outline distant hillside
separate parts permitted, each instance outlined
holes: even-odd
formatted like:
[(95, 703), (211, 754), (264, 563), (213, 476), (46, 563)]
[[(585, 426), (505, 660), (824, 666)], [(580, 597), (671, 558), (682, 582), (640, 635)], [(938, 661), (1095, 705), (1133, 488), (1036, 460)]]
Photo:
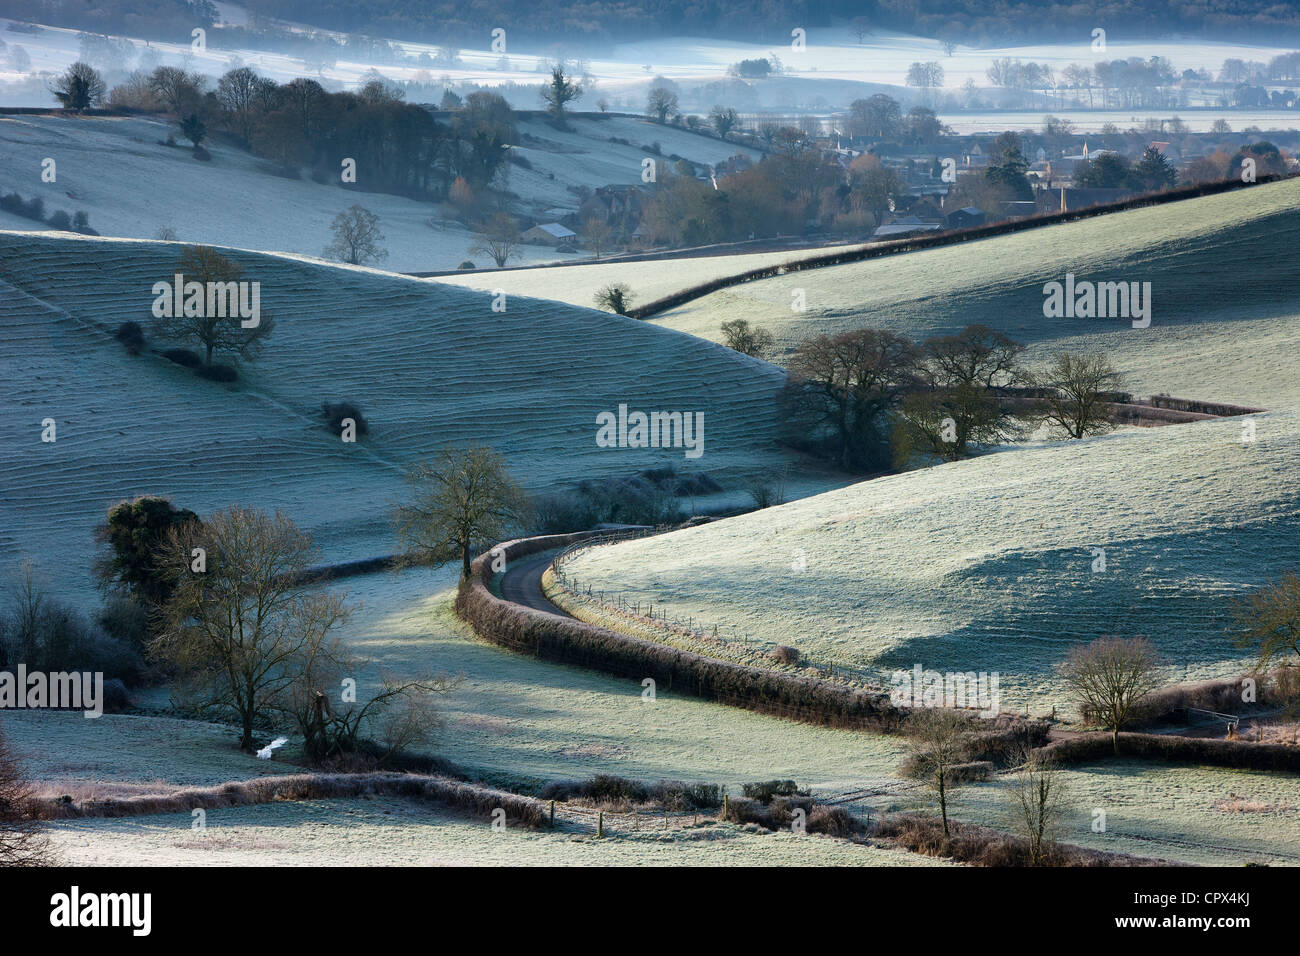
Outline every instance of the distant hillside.
[[(1191, 323), (1220, 322), (1218, 334), (1230, 345), (1234, 320), (1290, 315), (1300, 293), (1300, 265), (1290, 251), (1300, 239), (1300, 181), (1293, 180), (917, 252), (788, 274), (725, 289), (653, 317), (656, 324), (720, 341), (720, 323), (739, 314), (772, 331), (786, 354), (806, 336), (868, 326), (890, 329), (917, 339), (956, 331), (976, 321), (1003, 331), (1042, 354), (1066, 340), (1087, 339), (1098, 347), (1142, 354), (1169, 342), (1175, 330)], [(1151, 282), (1153, 304), (1151, 328), (1135, 329), (1124, 319), (1044, 318), (1044, 284), (1063, 281), (1069, 272), (1079, 280)], [(1204, 397), (1225, 401), (1256, 400), (1236, 391)], [(806, 312), (792, 311), (795, 290), (803, 290)], [(1158, 389), (1166, 386), (1155, 379), (1133, 384)]]
[[(510, 298), (505, 312), (493, 312), (489, 294), (381, 273), (238, 251), (228, 253), (245, 266), (245, 279), (261, 281), (262, 306), (277, 323), (264, 353), (233, 387), (205, 381), (155, 355), (132, 357), (111, 337), (120, 322), (133, 319), (151, 330), (152, 285), (174, 273), (180, 244), (0, 232), (0, 317), (7, 343), (0, 360), (0, 387), (10, 406), (0, 425), (0, 475), (7, 511), (0, 528), (0, 566), (28, 553), (52, 573), (86, 584), (93, 526), (116, 499), (159, 492), (201, 512), (235, 502), (282, 509), (317, 534), (331, 560), (390, 552), (389, 503), (403, 494), (402, 466), (450, 441), (491, 443), (506, 456), (517, 477), (532, 489), (672, 464), (682, 473), (706, 471), (743, 495), (743, 475), (792, 464), (773, 444), (776, 393), (784, 378), (779, 369), (702, 341), (608, 314), (549, 302)], [(704, 413), (704, 456), (687, 460), (682, 449), (598, 448), (596, 415), (624, 403), (633, 409)], [(345, 445), (324, 426), (322, 401), (358, 402), (373, 433), (356, 445)], [(41, 421), (57, 421), (57, 443), (41, 443)]]

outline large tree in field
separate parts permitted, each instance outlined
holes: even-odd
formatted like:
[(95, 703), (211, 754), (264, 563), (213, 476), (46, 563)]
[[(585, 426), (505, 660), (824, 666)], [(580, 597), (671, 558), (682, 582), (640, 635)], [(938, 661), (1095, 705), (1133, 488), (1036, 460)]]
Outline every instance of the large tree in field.
[(354, 204), (346, 210), (339, 213), (331, 223), (333, 242), (325, 250), (325, 257), (352, 264), (359, 265), (387, 258), (388, 252), (382, 245), (385, 238), (381, 230), (379, 217), (359, 204)]
[(646, 114), (654, 118), (660, 123), (665, 123), (679, 111), (677, 94), (668, 87), (657, 83), (650, 91), (647, 98)]
[(106, 90), (105, 82), (99, 72), (87, 63), (79, 61), (70, 66), (64, 73), (55, 79), (51, 91), (64, 109), (79, 112), (97, 105), (103, 100)]
[(920, 355), (912, 341), (887, 330), (861, 329), (831, 336), (821, 335), (799, 344), (788, 367), (792, 376), (783, 393), (790, 432), (805, 435), (819, 431), (830, 432), (837, 462), (848, 471), (878, 468), (888, 461), (888, 413), (896, 407), (904, 394), (917, 386)]
[(567, 104), (581, 97), (584, 91), (580, 84), (574, 82), (566, 75), (565, 68), (561, 65), (554, 65), (551, 70), (550, 81), (541, 88), (541, 96), (552, 116), (562, 122)]
[(301, 674), (302, 658), (327, 642), (349, 613), (340, 596), (312, 587), (303, 576), (319, 557), (311, 539), (286, 516), (236, 506), (169, 532), (159, 559), (171, 579), (172, 593), (163, 608), (161, 631), (151, 644), (151, 653), (180, 676), (182, 696), (201, 709), (232, 713), (241, 725), (240, 747), (246, 751), (254, 749), (254, 729), (277, 707), (277, 699)]
[(460, 559), (463, 577), (469, 576), (473, 546), (499, 542), (511, 527), (523, 520), (528, 508), (527, 494), (510, 478), (503, 458), (491, 448), (473, 445), (465, 447), (452, 446), (443, 450), (431, 461), (420, 461), (408, 468), (407, 479), (413, 498), (395, 509), (398, 535), (416, 560), (435, 562)]
[[(195, 343), (205, 350), (205, 364), (210, 366), (215, 352), (226, 352), (248, 358), (254, 356), (273, 329), (273, 320), (268, 312), (261, 309), (256, 324), (246, 327), (237, 309), (210, 307), (212, 296), (205, 294), (203, 302), (198, 308), (171, 309), (172, 315), (158, 315), (158, 328), (163, 337)], [(214, 286), (228, 290), (235, 289), (243, 274), (242, 267), (207, 245), (185, 246), (176, 265), (176, 272), (181, 274), (186, 285), (193, 281), (201, 284), (206, 290)], [(229, 304), (230, 296), (223, 293), (220, 300)]]
[(1122, 384), (1122, 377), (1105, 355), (1059, 352), (1049, 367), (1032, 378), (1034, 382), (1048, 391), (1043, 403), (1042, 418), (1047, 424), (1063, 431), (1069, 438), (1078, 439), (1110, 430), (1113, 426), (1110, 420), (1110, 404), (1106, 394), (1118, 390)]
[(1060, 667), (1060, 671), (1084, 713), (1111, 730), (1115, 753), (1119, 754), (1118, 733), (1140, 699), (1158, 686), (1157, 668), (1158, 660), (1154, 647), (1146, 638), (1103, 637), (1088, 644), (1072, 645), (1066, 660)]

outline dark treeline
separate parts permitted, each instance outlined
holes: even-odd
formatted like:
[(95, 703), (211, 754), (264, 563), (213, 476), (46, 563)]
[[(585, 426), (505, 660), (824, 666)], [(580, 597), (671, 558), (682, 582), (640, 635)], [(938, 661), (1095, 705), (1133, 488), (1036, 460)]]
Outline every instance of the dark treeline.
[(220, 129), (262, 158), (272, 161), (294, 177), (306, 166), (317, 181), (343, 183), (344, 160), (355, 160), (356, 187), (426, 199), (445, 199), (455, 185), (476, 195), (491, 185), (506, 163), (507, 143), (514, 139), (514, 113), (504, 99), (494, 93), (474, 92), (447, 122), (436, 121), (427, 109), (401, 101), (405, 92), (377, 77), (366, 82), (358, 92), (327, 92), (317, 81), (303, 77), (281, 85), (244, 66), (225, 73), (212, 90), (204, 91), (205, 78), (173, 67), (159, 67), (149, 74), (135, 73), (108, 95), (113, 106), (172, 114), (197, 148), (207, 129)]
[[(501, 26), (516, 40), (579, 44), (631, 37), (690, 35), (735, 38), (767, 43), (788, 43), (792, 27), (814, 28), (850, 24), (856, 30), (896, 30), (981, 47), (1011, 40), (1059, 41), (1076, 33), (1087, 39), (1096, 26), (1115, 31), (1114, 37), (1166, 37), (1175, 32), (1214, 38), (1268, 35), (1271, 40), (1300, 36), (1300, 8), (1278, 4), (1269, 6), (1238, 0), (1199, 0), (1195, 5), (1175, 0), (1103, 0), (1092, 5), (1043, 0), (764, 0), (740, 5), (730, 0), (600, 0), (577, 4), (561, 0), (486, 0), (469, 5), (457, 0), (371, 0), (363, 5), (350, 0), (251, 0), (245, 5), (252, 17), (287, 20), (345, 32), (361, 31), (415, 41), (486, 46), (490, 29)], [(91, 6), (81, 0), (8, 0), (6, 16), (91, 31), (154, 38), (187, 37), (194, 26), (210, 26), (217, 12), (208, 0), (103, 0)], [(236, 31), (243, 46), (262, 28)]]

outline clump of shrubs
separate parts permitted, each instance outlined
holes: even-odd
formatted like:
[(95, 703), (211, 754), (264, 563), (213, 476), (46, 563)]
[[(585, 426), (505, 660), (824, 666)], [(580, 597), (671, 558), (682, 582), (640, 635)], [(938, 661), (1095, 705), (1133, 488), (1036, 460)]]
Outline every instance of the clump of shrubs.
[(196, 369), (203, 364), (202, 358), (196, 353), (191, 350), (180, 348), (172, 348), (162, 352), (163, 357), (174, 363), (190, 369)]
[(30, 567), (26, 565), (13, 582), (8, 602), (0, 613), (0, 669), (10, 670), (21, 662), (31, 671), (60, 672), (102, 672), (106, 679), (116, 679), (131, 685), (138, 682), (144, 671), (144, 663), (138, 650), (125, 640), (113, 637), (75, 608), (52, 598), (46, 593)]
[(44, 201), (40, 196), (25, 200), (16, 191), (0, 196), (0, 210), (40, 222), (46, 222), (55, 229), (63, 231), (71, 231), (87, 235), (95, 236), (100, 234), (89, 226), (88, 215), (82, 210), (70, 216), (65, 210), (55, 210), (46, 218)]
[(799, 665), (801, 659), (801, 655), (798, 649), (790, 646), (782, 645), (775, 645), (769, 655), (779, 663), (795, 666)]
[(336, 434), (342, 434), (344, 426), (345, 419), (351, 419), (354, 424), (356, 436), (361, 437), (367, 436), (370, 431), (369, 426), (359, 406), (348, 400), (338, 402), (323, 402), (321, 408), (322, 414), (329, 426), (330, 430)]
[(662, 780), (651, 784), (612, 775), (597, 775), (587, 780), (560, 780), (546, 784), (539, 793), (540, 799), (561, 801), (580, 800), (604, 806), (624, 807), (651, 804), (669, 811), (685, 811), (714, 809), (721, 806), (723, 790), (719, 785), (698, 782), (692, 783)]
[(457, 267), (458, 270), (473, 270), (478, 268), (472, 260), (464, 260)]
[(16, 191), (0, 196), (0, 210), (37, 221), (45, 221), (44, 201), (39, 197), (34, 197), (29, 200), (25, 200)]
[(215, 363), (210, 365), (202, 364), (194, 370), (196, 375), (205, 379), (218, 382), (230, 383), (238, 380), (238, 372), (233, 366)]
[(142, 326), (136, 321), (125, 321), (120, 324), (115, 334), (115, 338), (124, 346), (129, 354), (138, 355), (143, 349), (145, 345), (145, 338)]

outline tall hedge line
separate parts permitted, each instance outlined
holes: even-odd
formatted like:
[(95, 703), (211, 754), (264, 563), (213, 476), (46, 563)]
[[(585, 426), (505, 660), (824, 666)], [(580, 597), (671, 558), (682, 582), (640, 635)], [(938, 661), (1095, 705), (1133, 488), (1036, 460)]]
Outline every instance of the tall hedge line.
[[(1300, 772), (1300, 748), (1277, 744), (1253, 743), (1243, 741), (1138, 733), (1120, 733), (1119, 738), (1120, 755), (1180, 762), (1259, 770)], [(1061, 764), (1081, 763), (1115, 756), (1110, 734), (1104, 733), (1083, 734), (1049, 743), (1041, 752)]]
[[(829, 726), (858, 729), (897, 730), (903, 718), (884, 694), (862, 692), (828, 681), (714, 659), (628, 635), (570, 618), (517, 605), (495, 597), (488, 587), (490, 554), (483, 554), (472, 563), (470, 576), (461, 582), (456, 602), (457, 613), (488, 641), (550, 661), (579, 666), (634, 680), (654, 679), (658, 691), (682, 693), (759, 712)], [(506, 562), (590, 537), (592, 532), (515, 540), (502, 545)]]

